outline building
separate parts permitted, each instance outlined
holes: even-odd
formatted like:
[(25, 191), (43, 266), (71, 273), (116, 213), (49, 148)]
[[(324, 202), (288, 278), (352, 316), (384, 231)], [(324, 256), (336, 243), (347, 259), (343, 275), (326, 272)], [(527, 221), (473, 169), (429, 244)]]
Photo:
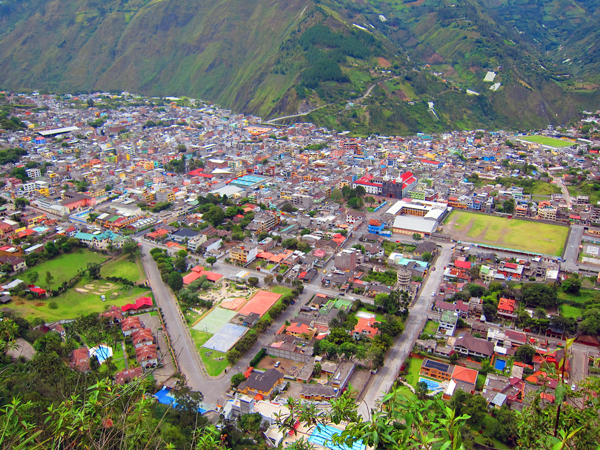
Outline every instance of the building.
[(340, 270), (345, 271), (345, 270), (352, 271), (356, 268), (357, 264), (357, 252), (352, 249), (343, 249), (340, 253), (336, 254), (335, 259), (335, 265), (336, 269)]
[(378, 330), (375, 326), (375, 319), (369, 318), (358, 318), (358, 322), (355, 326), (352, 332), (353, 338), (357, 339), (361, 337), (366, 337), (373, 338), (377, 334)]
[(469, 333), (463, 333), (456, 341), (454, 345), (455, 350), (466, 356), (475, 356), (484, 358), (488, 358), (492, 356), (494, 352), (494, 344), (484, 339), (475, 338), (474, 336)]
[(443, 363), (429, 359), (424, 359), (421, 366), (420, 375), (427, 376), (439, 380), (443, 381), (447, 381), (451, 380), (452, 374), (454, 367), (453, 365)]
[(247, 380), (239, 385), (238, 390), (240, 393), (253, 396), (261, 396), (263, 400), (264, 398), (271, 399), (275, 389), (283, 384), (284, 374), (276, 369), (272, 368), (273, 369), (268, 369), (263, 373), (257, 372), (253, 372)]
[(453, 336), (457, 326), (458, 318), (454, 311), (442, 311), (438, 328), (438, 334), (443, 334), (448, 337)]
[(67, 207), (71, 211), (82, 208), (91, 207), (96, 206), (96, 199), (80, 193), (69, 191), (65, 191), (62, 196), (63, 200), (59, 203), (63, 206)]
[(515, 312), (516, 305), (516, 301), (512, 299), (500, 298), (497, 311), (498, 315), (512, 319), (512, 318), (516, 317)]
[(74, 350), (72, 354), (70, 363), (71, 367), (81, 372), (90, 372), (90, 358), (88, 349), (85, 347), (81, 347), (81, 348)]
[(239, 245), (231, 249), (229, 256), (232, 262), (239, 264), (245, 265), (253, 261), (256, 257), (258, 253), (258, 248), (256, 247), (250, 248), (246, 245)]
[(37, 168), (33, 168), (29, 169), (26, 169), (26, 173), (29, 178), (37, 178), (41, 177), (41, 170)]
[(315, 385), (307, 384), (303, 384), (300, 391), (300, 396), (302, 399), (314, 401), (329, 401), (338, 397), (339, 390), (331, 386)]

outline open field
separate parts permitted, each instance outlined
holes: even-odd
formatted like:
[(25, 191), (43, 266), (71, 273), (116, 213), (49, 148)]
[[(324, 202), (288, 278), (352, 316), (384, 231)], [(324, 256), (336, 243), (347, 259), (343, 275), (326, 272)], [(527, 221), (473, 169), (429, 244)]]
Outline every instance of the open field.
[(101, 270), (101, 275), (104, 277), (119, 277), (124, 278), (136, 283), (142, 281), (145, 277), (138, 264), (138, 259), (130, 256), (128, 257), (122, 258), (116, 261), (112, 261), (103, 266)]
[[(218, 376), (229, 364), (225, 357), (227, 354), (220, 352), (201, 347), (212, 337), (212, 334), (193, 329), (190, 329), (191, 334), (198, 352), (205, 366), (207, 371), (210, 376)], [(224, 359), (219, 360), (220, 358)]]
[(582, 317), (584, 316), (583, 311), (583, 309), (578, 307), (566, 304), (564, 304), (559, 306), (560, 311), (564, 317), (571, 317), (576, 319), (577, 318)]
[(503, 248), (519, 250), (556, 256), (561, 256), (569, 230), (567, 227), (538, 222), (519, 220), (454, 210), (444, 225), (444, 232), (452, 235), (455, 240), (485, 244)]
[(568, 300), (575, 303), (580, 304), (583, 309), (587, 300), (592, 300), (596, 296), (600, 294), (600, 292), (596, 291), (592, 289), (581, 289), (578, 295), (566, 293), (561, 288), (557, 292), (558, 299), (560, 304), (560, 300)]
[(86, 249), (78, 249), (70, 253), (61, 255), (55, 259), (45, 262), (27, 270), (23, 273), (18, 275), (18, 278), (27, 282), (29, 273), (38, 271), (39, 277), (37, 284), (45, 288), (45, 275), (48, 270), (54, 277), (53, 286), (57, 286), (77, 275), (79, 269), (87, 269), (87, 263), (103, 263), (107, 258), (106, 256), (92, 252)]
[(423, 333), (433, 335), (435, 334), (439, 326), (439, 323), (434, 321), (428, 320), (423, 331)]
[[(40, 317), (50, 322), (65, 319), (74, 319), (81, 315), (103, 312), (109, 305), (122, 306), (128, 303), (134, 303), (137, 298), (144, 296), (150, 296), (150, 292), (147, 288), (131, 287), (124, 287), (114, 284), (108, 284), (103, 280), (93, 280), (91, 281), (83, 281), (76, 286), (60, 296), (43, 299), (26, 300), (16, 298), (5, 306), (21, 314), (23, 318), (30, 319)], [(104, 303), (96, 292), (101, 292), (107, 297)], [(47, 306), (54, 301), (57, 305), (57, 309), (51, 309)], [(88, 292), (78, 292), (77, 289)], [(94, 289), (88, 288), (94, 285)]]
[(517, 139), (533, 143), (538, 143), (540, 144), (558, 148), (564, 147), (568, 147), (574, 145), (574, 143), (558, 139), (542, 136), (518, 136)]

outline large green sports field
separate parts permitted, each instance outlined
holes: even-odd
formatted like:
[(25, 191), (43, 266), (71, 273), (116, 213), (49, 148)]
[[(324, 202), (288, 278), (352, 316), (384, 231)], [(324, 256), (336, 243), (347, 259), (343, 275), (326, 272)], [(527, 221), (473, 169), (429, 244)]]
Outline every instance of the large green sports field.
[(519, 136), (518, 139), (533, 143), (537, 143), (557, 148), (566, 147), (572, 146), (574, 143), (558, 139), (541, 136)]
[(537, 222), (520, 220), (459, 211), (454, 210), (451, 214), (444, 225), (443, 232), (452, 235), (455, 240), (492, 245), (509, 249), (521, 250), (548, 255), (561, 256), (568, 235), (569, 227), (554, 225)]

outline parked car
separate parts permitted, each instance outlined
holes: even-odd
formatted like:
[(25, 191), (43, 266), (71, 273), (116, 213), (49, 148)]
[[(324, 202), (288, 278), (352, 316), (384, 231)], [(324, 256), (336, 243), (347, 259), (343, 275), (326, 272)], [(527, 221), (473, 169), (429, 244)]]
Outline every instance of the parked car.
[(278, 368), (280, 365), (281, 364), (280, 361), (277, 361), (274, 366), (276, 368)]

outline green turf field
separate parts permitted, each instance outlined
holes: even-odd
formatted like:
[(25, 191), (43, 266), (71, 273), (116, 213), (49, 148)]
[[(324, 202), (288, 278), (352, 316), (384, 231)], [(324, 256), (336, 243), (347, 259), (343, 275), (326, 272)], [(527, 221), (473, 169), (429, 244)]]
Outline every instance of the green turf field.
[(508, 249), (521, 250), (549, 255), (561, 256), (568, 233), (568, 227), (529, 221), (492, 216), (455, 210), (450, 215), (443, 228), (443, 232), (451, 234), (455, 240), (476, 243), (487, 244)]
[(574, 145), (574, 143), (558, 139), (541, 136), (519, 136), (518, 139), (523, 140), (528, 142), (537, 143), (557, 148), (568, 147)]
[(52, 286), (56, 287), (66, 281), (70, 280), (77, 274), (79, 269), (87, 269), (87, 263), (101, 263), (105, 261), (107, 257), (98, 253), (92, 252), (86, 249), (78, 249), (71, 253), (64, 254), (52, 260), (45, 262), (27, 270), (23, 274), (19, 274), (18, 278), (28, 282), (28, 274), (32, 272), (37, 272), (39, 276), (37, 284), (45, 289), (45, 280), (46, 272), (49, 271), (54, 277)]
[[(229, 364), (226, 358), (225, 359), (226, 354), (221, 352), (210, 350), (202, 347), (212, 336), (212, 334), (197, 330), (191, 329), (191, 334), (198, 352), (204, 364), (209, 376), (216, 376), (223, 372), (223, 371)], [(208, 356), (207, 353), (211, 353)]]

